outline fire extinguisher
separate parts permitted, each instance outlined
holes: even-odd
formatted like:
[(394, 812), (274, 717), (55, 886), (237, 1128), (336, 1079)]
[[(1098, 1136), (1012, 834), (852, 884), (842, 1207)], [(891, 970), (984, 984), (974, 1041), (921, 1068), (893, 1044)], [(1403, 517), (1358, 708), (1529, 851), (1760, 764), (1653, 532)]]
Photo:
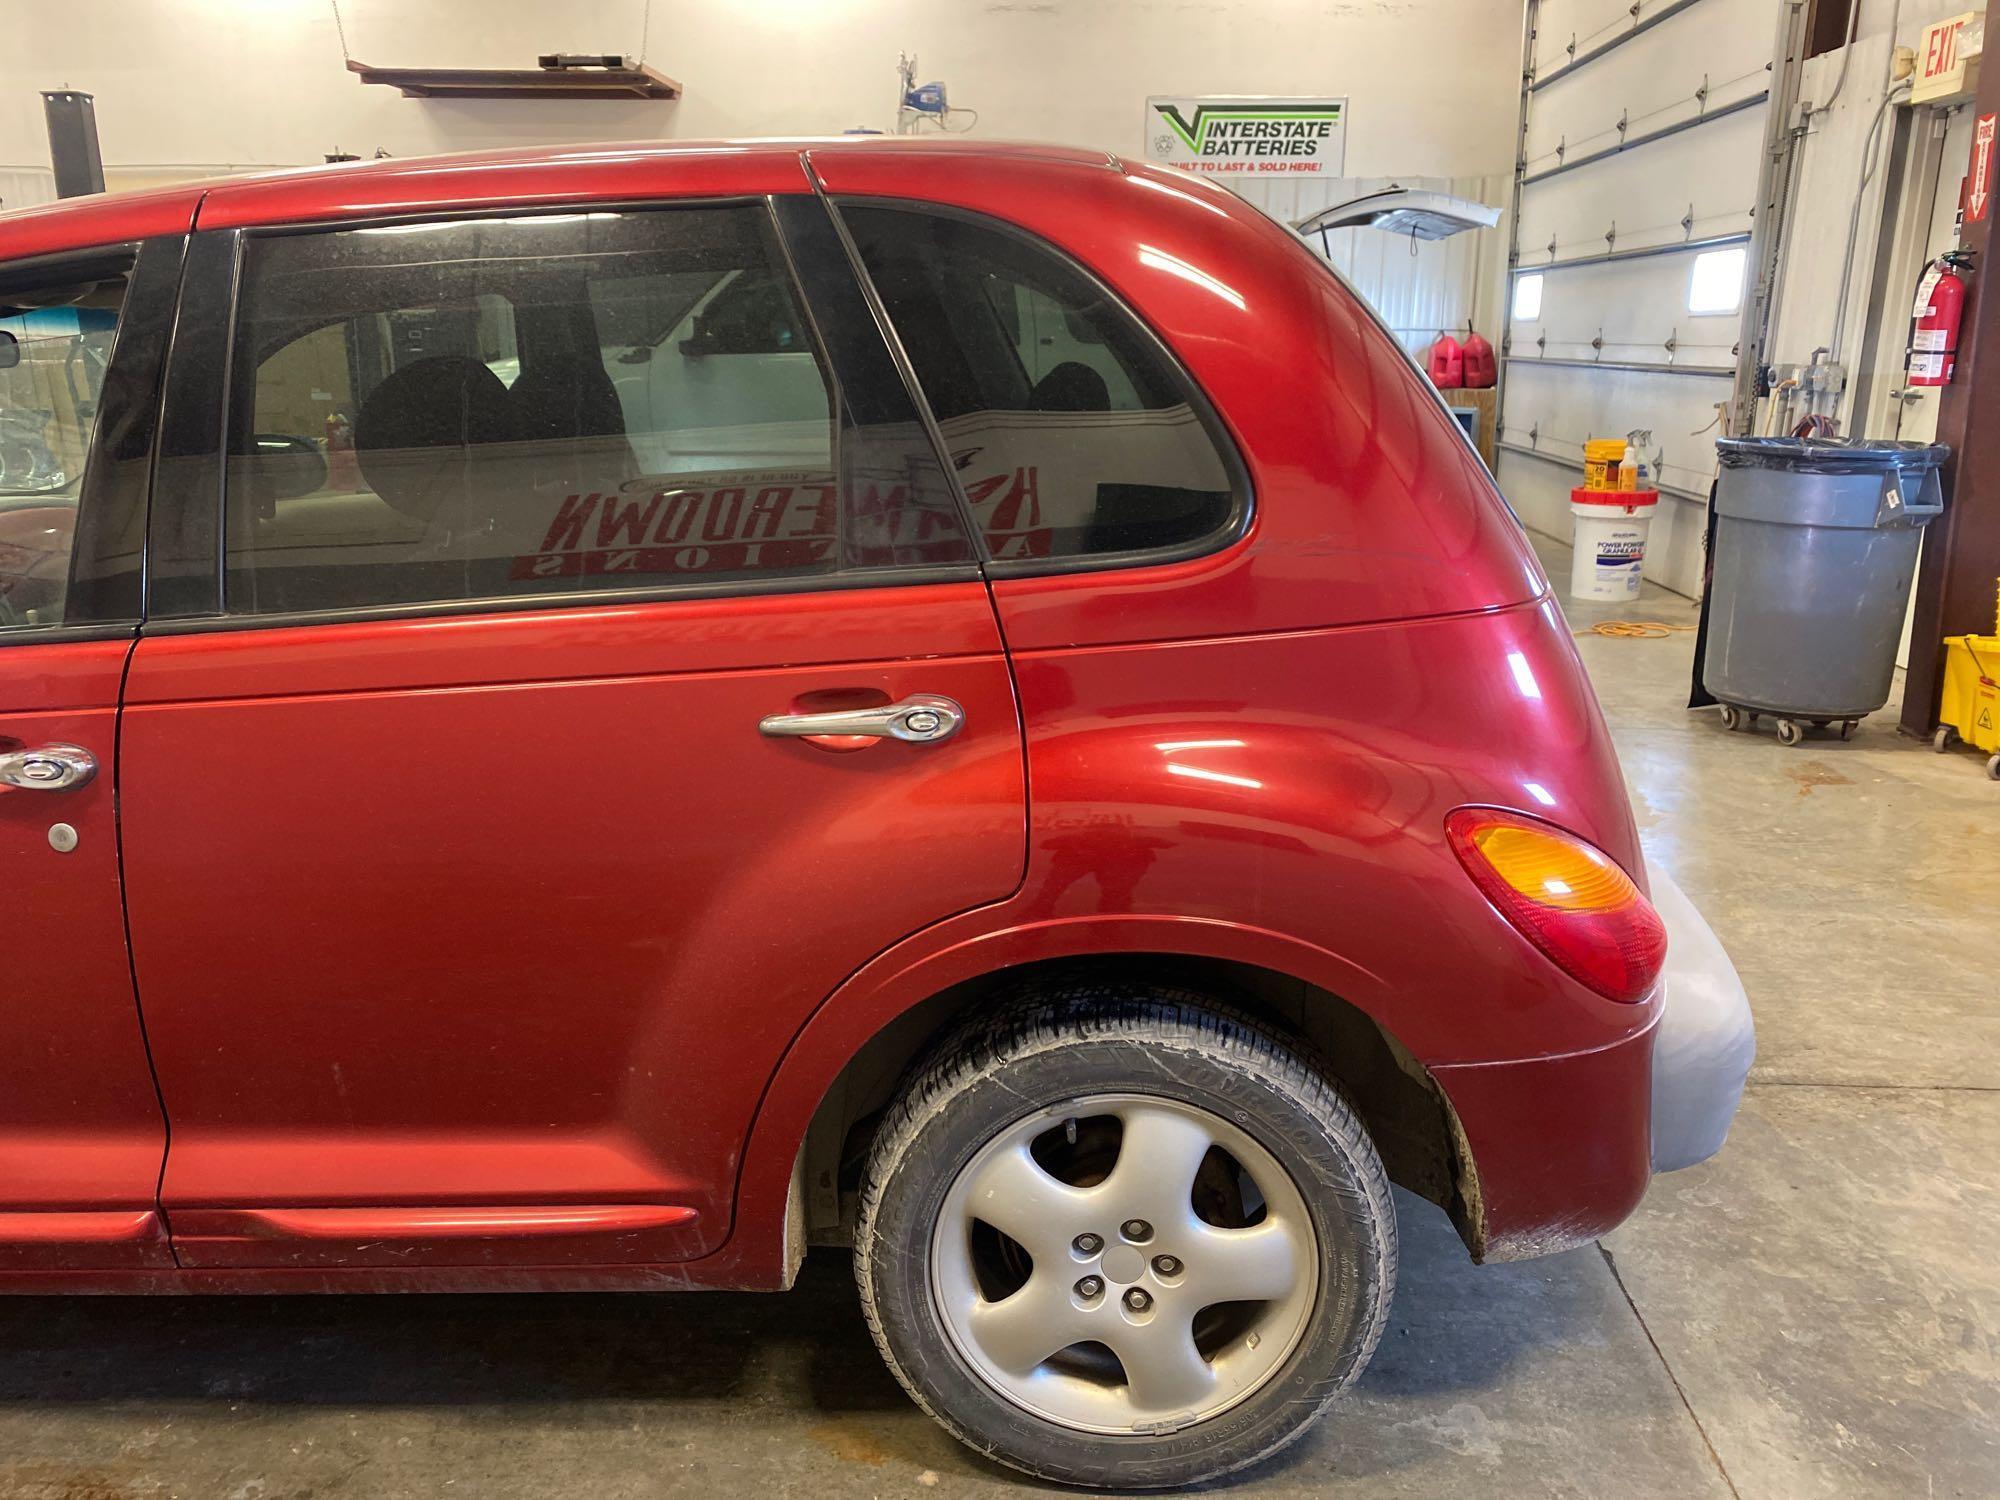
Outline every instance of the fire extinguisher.
[(1972, 253), (1956, 250), (1941, 255), (1925, 272), (1918, 289), (1913, 312), (1915, 320), (1908, 357), (1906, 385), (1916, 387), (1946, 386), (1952, 380), (1966, 294), (1966, 280), (1959, 272), (1972, 266)]

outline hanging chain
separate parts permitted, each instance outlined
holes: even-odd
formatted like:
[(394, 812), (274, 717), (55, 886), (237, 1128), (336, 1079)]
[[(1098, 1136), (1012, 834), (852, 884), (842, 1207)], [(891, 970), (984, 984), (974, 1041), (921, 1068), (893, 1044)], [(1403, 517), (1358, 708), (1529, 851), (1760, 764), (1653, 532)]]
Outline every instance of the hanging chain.
[(344, 62), (351, 62), (352, 56), (349, 50), (344, 28), (344, 24), (337, 0), (330, 0)]

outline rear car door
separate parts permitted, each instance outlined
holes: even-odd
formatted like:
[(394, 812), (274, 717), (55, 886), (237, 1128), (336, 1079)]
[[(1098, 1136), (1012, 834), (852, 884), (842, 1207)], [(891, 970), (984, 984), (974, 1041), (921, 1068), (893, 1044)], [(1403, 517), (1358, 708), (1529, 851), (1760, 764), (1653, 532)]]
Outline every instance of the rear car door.
[[(523, 1265), (676, 1262), (713, 1250), (727, 1236), (738, 1153), (762, 1086), (811, 1009), (869, 957), (916, 929), (1015, 890), (1026, 848), (1020, 731), (1006, 661), (967, 523), (817, 199), (806, 196), (195, 236), (155, 492), (153, 609), (129, 672), (123, 762), (133, 956), (173, 1136), (161, 1195), (186, 1267)], [(904, 707), (898, 739), (847, 717)]]
[(115, 793), (119, 689), (139, 619), (141, 540), (161, 367), (173, 312), (183, 240), (177, 236), (0, 266), (0, 533), (0, 875), (6, 894), (6, 1003), (0, 1006), (0, 1271), (94, 1271), (172, 1265), (155, 1198), (166, 1138), (134, 996), (121, 903)]

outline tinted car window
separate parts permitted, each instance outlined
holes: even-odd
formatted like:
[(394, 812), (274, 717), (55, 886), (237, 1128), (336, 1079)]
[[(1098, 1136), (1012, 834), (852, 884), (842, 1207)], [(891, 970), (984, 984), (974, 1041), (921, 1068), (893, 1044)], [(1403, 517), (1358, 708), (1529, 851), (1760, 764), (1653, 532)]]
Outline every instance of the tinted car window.
[(114, 277), (0, 293), (0, 414), (0, 629), (56, 625), (65, 617), (84, 468), (96, 427), (100, 398), (124, 298), (126, 277)]
[(857, 423), (792, 281), (765, 208), (748, 207), (563, 214), (252, 237), (246, 241), (237, 327), (226, 489), (226, 608), (235, 613), (311, 610), (695, 583), (828, 579), (871, 569), (972, 562), (973, 552), (913, 411), (904, 424)]
[(1242, 512), (1231, 472), (1191, 385), (1152, 335), (1090, 277), (1056, 252), (1020, 234), (953, 215), (848, 200), (840, 209), (928, 398), (992, 557), (1006, 561), (1187, 548), (1232, 529)]

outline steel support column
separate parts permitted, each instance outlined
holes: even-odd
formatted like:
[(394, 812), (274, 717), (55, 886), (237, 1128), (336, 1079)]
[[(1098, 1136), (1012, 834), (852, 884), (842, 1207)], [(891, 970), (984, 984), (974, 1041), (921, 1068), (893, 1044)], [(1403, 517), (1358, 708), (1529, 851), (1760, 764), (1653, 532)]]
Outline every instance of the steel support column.
[[(1944, 636), (1988, 632), (1994, 625), (1996, 575), (2000, 575), (2000, 288), (1994, 287), (1993, 228), (2000, 206), (1994, 205), (1983, 220), (1964, 224), (1959, 245), (1976, 256), (1952, 383), (1941, 391), (1936, 437), (1952, 449), (1943, 473), (1947, 509), (1927, 530), (1918, 574), (1911, 644), (1900, 725), (1905, 732), (1927, 737), (1936, 726), (1944, 655), (1941, 643)], [(2000, 114), (2000, 64), (1983, 68), (1974, 105), (1975, 117)]]

